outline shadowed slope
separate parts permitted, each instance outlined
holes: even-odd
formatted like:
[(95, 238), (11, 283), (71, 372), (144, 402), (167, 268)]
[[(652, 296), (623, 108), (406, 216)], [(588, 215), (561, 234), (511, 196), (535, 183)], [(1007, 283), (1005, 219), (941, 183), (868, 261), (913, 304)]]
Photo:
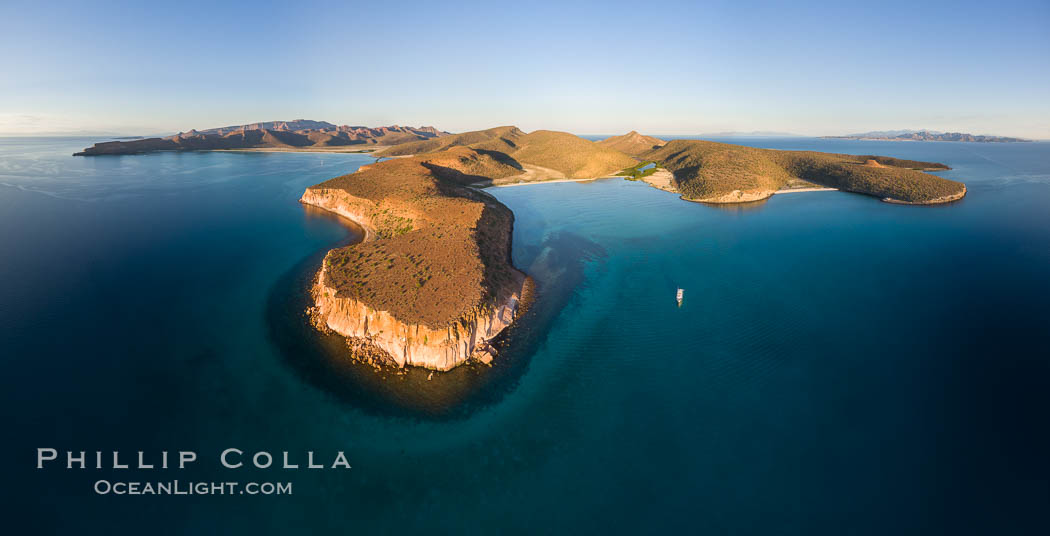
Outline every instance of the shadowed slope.
[[(942, 164), (899, 160), (887, 157), (857, 156), (827, 153), (799, 151), (773, 151), (773, 156), (790, 174), (808, 181), (848, 191), (875, 196), (887, 201), (920, 204), (935, 204), (959, 199), (966, 194), (965, 184), (912, 169), (910, 165), (924, 169), (948, 169)], [(910, 167), (896, 167), (892, 162), (902, 163)], [(875, 163), (878, 167), (867, 164), (868, 160)]]
[(513, 151), (516, 146), (515, 140), (525, 134), (515, 126), (502, 126), (483, 130), (449, 135), (438, 138), (402, 144), (377, 153), (377, 156), (390, 157), (411, 155), (435, 152), (458, 146), (480, 146), (484, 149), (506, 152)]
[(606, 176), (636, 163), (634, 159), (627, 155), (618, 151), (568, 133), (554, 131), (538, 130), (519, 138), (517, 149), (510, 153), (513, 158), (523, 163), (557, 170), (567, 177), (580, 179)]
[(569, 178), (593, 178), (607, 175), (634, 164), (634, 159), (618, 151), (565, 132), (541, 130), (526, 134), (515, 127), (506, 126), (484, 130), (446, 136), (440, 138), (396, 146), (379, 153), (380, 156), (395, 156), (440, 151), (450, 147), (463, 146), (490, 153), (501, 153), (523, 166), (536, 166), (556, 171)]
[(768, 197), (790, 179), (791, 175), (767, 155), (764, 150), (749, 147), (697, 140), (672, 140), (662, 147), (643, 154), (643, 159), (659, 162), (661, 166), (673, 172), (676, 186), (686, 199), (713, 202), (731, 202), (752, 201)]

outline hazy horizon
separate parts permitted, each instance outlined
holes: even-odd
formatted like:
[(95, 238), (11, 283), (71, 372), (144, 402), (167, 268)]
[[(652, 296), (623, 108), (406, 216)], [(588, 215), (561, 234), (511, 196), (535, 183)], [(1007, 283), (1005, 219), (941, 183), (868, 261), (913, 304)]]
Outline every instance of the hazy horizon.
[[(746, 131), (704, 131), (671, 133), (649, 132), (633, 128), (625, 131), (615, 132), (565, 131), (580, 136), (616, 136), (632, 131), (637, 131), (641, 134), (666, 139), (676, 136), (705, 136), (802, 137), (845, 136), (878, 132), (874, 130), (857, 130), (849, 132), (840, 132), (825, 134), (802, 134), (798, 133), (760, 130)], [(145, 137), (166, 136), (188, 131), (192, 129), (143, 132), (121, 131), (93, 131), (89, 130), (48, 132), (0, 132), (0, 137), (82, 137), (89, 138), (110, 137)], [(249, 121), (227, 125), (213, 125), (193, 127), (198, 130), (202, 130), (275, 121), (313, 120), (322, 121), (327, 120), (307, 117), (297, 118), (291, 119), (282, 118), (269, 120)], [(363, 125), (352, 122), (339, 122), (327, 121), (338, 126), (390, 127), (395, 124), (381, 125)], [(444, 129), (439, 125), (420, 124), (418, 125), (396, 125), (410, 127), (426, 127), (430, 126), (452, 133), (469, 132)], [(936, 129), (913, 128), (915, 129), (892, 129), (896, 131), (916, 132), (926, 130), (933, 132), (943, 132)], [(1003, 136), (1002, 134), (983, 132), (970, 132), (966, 134)], [(504, 124), (476, 128), (471, 130), (481, 130)], [(1050, 139), (1026, 138), (1035, 141), (1050, 141)], [(528, 132), (534, 129), (523, 129)]]
[(10, 2), (0, 8), (0, 42), (8, 53), (0, 62), (0, 135), (149, 135), (264, 121), (309, 118), (341, 124), (434, 126), (454, 133), (513, 123), (525, 130), (548, 129), (598, 135), (637, 131), (654, 135), (694, 135), (724, 132), (777, 131), (809, 136), (840, 135), (879, 130), (922, 129), (1050, 140), (1050, 32), (1050, 5), (1040, 2), (911, 4), (892, 2), (869, 6), (736, 4), (662, 4), (655, 10), (636, 3), (537, 3), (526, 5), (417, 4), (337, 6), (198, 4), (156, 7), (132, 3), (90, 7)]

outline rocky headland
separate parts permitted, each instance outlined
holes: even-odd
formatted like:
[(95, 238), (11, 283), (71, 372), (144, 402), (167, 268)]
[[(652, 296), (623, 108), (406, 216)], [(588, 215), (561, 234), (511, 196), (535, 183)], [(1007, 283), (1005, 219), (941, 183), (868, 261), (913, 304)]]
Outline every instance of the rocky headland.
[(673, 140), (664, 145), (641, 154), (641, 159), (654, 162), (673, 173), (672, 187), (686, 200), (714, 204), (754, 202), (767, 199), (785, 187), (799, 181), (809, 185), (830, 188), (873, 196), (888, 202), (920, 205), (941, 204), (961, 199), (967, 192), (964, 184), (924, 172), (928, 170), (946, 170), (951, 168), (940, 163), (907, 160), (875, 155), (854, 155), (805, 151), (789, 151), (757, 148), (700, 140)]
[(367, 236), (362, 243), (332, 250), (325, 257), (312, 291), (316, 324), (349, 338), (355, 347), (368, 346), (392, 365), (447, 370), (472, 360), (488, 363), (495, 355), (491, 341), (513, 322), (531, 293), (531, 280), (509, 262), (513, 213), (494, 198), (471, 185), (488, 184), (523, 175), (531, 167), (543, 167), (566, 177), (596, 177), (610, 174), (634, 159), (567, 133), (540, 131), (527, 134), (511, 126), (480, 134), (420, 143), (440, 142), (435, 151), (418, 153), (430, 147), (409, 147), (402, 152), (412, 154), (366, 166), (356, 172), (307, 188), (300, 201), (346, 217), (364, 227)]
[(137, 154), (157, 151), (240, 150), (321, 151), (330, 152), (373, 150), (377, 148), (433, 138), (448, 134), (431, 127), (421, 127), (389, 126), (385, 127), (339, 126), (327, 122), (300, 119), (292, 121), (274, 121), (183, 132), (171, 136), (97, 143), (73, 155), (78, 156)]

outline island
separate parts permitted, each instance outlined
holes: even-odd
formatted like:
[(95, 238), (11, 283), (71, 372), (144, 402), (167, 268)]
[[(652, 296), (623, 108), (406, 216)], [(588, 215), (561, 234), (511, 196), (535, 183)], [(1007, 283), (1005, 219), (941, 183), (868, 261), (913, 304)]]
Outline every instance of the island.
[(447, 134), (432, 127), (415, 127), (393, 126), (385, 127), (339, 126), (323, 121), (298, 119), (291, 121), (274, 121), (183, 132), (167, 137), (143, 138), (99, 143), (74, 154), (75, 156), (117, 155), (136, 154), (158, 151), (231, 150), (264, 150), (330, 152), (356, 152), (371, 151), (387, 146), (437, 137)]
[[(483, 188), (491, 186), (589, 180), (615, 176), (642, 181), (692, 202), (719, 204), (757, 202), (782, 192), (836, 189), (873, 196), (890, 203), (914, 205), (946, 204), (966, 196), (966, 185), (927, 172), (951, 169), (945, 164), (878, 156), (764, 149), (702, 140), (662, 140), (633, 132), (595, 142), (564, 132), (539, 130), (527, 133), (511, 125), (455, 134), (431, 130), (388, 131), (373, 136), (376, 162), (306, 189), (299, 201), (344, 217), (364, 229), (363, 241), (327, 251), (312, 283), (310, 317), (316, 328), (346, 336), (350, 354), (381, 363), (446, 371), (468, 362), (491, 363), (497, 352), (498, 336), (520, 316), (534, 293), (532, 280), (511, 263), (512, 212)], [(329, 132), (329, 123), (258, 123), (259, 128), (220, 129), (198, 132), (194, 136), (240, 136), (247, 132)], [(160, 151), (142, 145), (132, 152)], [(117, 154), (105, 149), (83, 155)]]
[(969, 142), (1006, 143), (1021, 142), (1030, 142), (1031, 140), (1021, 138), (985, 135), (976, 135), (965, 133), (929, 131), (931, 130), (917, 130), (877, 131), (840, 136), (823, 136), (823, 138), (830, 139), (878, 140), (889, 141), (936, 141)]

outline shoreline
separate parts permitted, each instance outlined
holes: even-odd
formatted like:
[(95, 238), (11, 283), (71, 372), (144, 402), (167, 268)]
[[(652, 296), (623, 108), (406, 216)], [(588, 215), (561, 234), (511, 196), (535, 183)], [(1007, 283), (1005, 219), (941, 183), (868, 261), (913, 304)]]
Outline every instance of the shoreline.
[(183, 153), (206, 152), (262, 152), (285, 153), (307, 153), (330, 154), (370, 154), (390, 146), (373, 146), (365, 150), (359, 149), (353, 150), (345, 149), (349, 146), (341, 146), (337, 148), (322, 148), (306, 147), (302, 148), (290, 147), (285, 148), (277, 147), (242, 148), (189, 149), (162, 149), (134, 152), (87, 154), (83, 151), (75, 153), (71, 156), (95, 157), (104, 156), (131, 156), (158, 153)]
[[(336, 148), (319, 148), (309, 147), (299, 148), (291, 147), (287, 148), (273, 147), (247, 148), (213, 149), (199, 149), (191, 151), (208, 152), (259, 152), (302, 153), (326, 153), (349, 154), (368, 154), (387, 147), (388, 146), (373, 146), (372, 148), (364, 149), (349, 150), (342, 147)], [(188, 152), (186, 151), (171, 151), (174, 152)]]
[(540, 184), (565, 183), (574, 182), (591, 182), (601, 180), (616, 178), (615, 176), (605, 176), (601, 177), (580, 179), (557, 179), (534, 181), (527, 181), (510, 183), (494, 184), (489, 184), (475, 183), (470, 186), (472, 186), (484, 189), (485, 188), (493, 188), (512, 187), (533, 185)]
[[(404, 317), (359, 296), (340, 295), (340, 288), (331, 284), (325, 274), (331, 267), (328, 260), (338, 248), (328, 248), (310, 286), (309, 295), (311, 323), (320, 331), (338, 334), (345, 338), (352, 354), (366, 348), (369, 363), (390, 365), (400, 369), (414, 367), (443, 373), (470, 362), (490, 365), (499, 353), (500, 346), (497, 341), (503, 332), (517, 320), (534, 294), (533, 281), (529, 275), (513, 264), (509, 245), (513, 232), (513, 212), (500, 203), (511, 215), (507, 234), (508, 248), (506, 261), (512, 273), (511, 279), (493, 290), (492, 299), (464, 312), (447, 326), (430, 325), (423, 320)], [(396, 240), (396, 237), (382, 236), (377, 230), (376, 216), (357, 204), (354, 195), (343, 189), (307, 187), (298, 201), (307, 209), (330, 213), (361, 229), (364, 235), (357, 245), (381, 240)], [(499, 202), (489, 194), (482, 192), (486, 204)], [(368, 170), (366, 165), (354, 173)], [(466, 196), (476, 202), (478, 196)], [(469, 191), (480, 191), (466, 186)]]
[(773, 195), (781, 194), (794, 193), (810, 192), (833, 191), (841, 191), (837, 188), (827, 187), (808, 187), (806, 188), (784, 189), (775, 191)]
[(966, 187), (964, 186), (961, 192), (954, 194), (933, 199), (928, 201), (920, 202), (911, 202), (899, 200), (887, 197), (880, 200), (886, 203), (901, 205), (924, 205), (928, 206), (933, 205), (938, 205), (949, 204), (962, 199), (967, 195), (968, 191)]

